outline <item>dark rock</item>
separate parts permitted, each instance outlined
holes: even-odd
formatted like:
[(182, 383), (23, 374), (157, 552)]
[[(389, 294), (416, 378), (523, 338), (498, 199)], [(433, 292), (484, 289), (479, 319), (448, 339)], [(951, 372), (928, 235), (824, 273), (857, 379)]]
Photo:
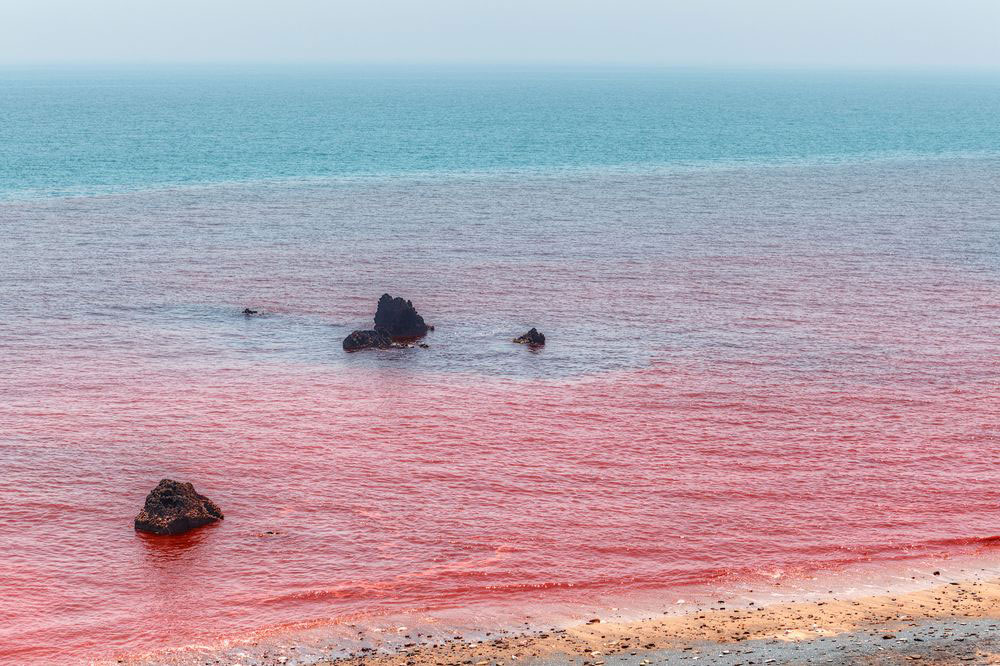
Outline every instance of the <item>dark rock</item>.
[(251, 316), (259, 314), (259, 311), (250, 309), (251, 308), (246, 308), (242, 311), (245, 316)]
[(387, 294), (383, 294), (379, 300), (374, 320), (376, 330), (383, 331), (394, 337), (414, 338), (423, 336), (432, 329), (416, 311), (411, 302), (398, 297), (394, 298)]
[(371, 348), (382, 349), (392, 348), (396, 346), (391, 337), (385, 332), (377, 330), (355, 330), (343, 340), (343, 349), (347, 351), (352, 351)]
[(134, 523), (135, 529), (156, 534), (179, 534), (200, 526), (208, 524), (224, 518), (222, 511), (212, 501), (196, 492), (192, 484), (163, 479), (147, 496), (144, 507), (136, 517)]
[(528, 332), (513, 340), (515, 343), (522, 344), (526, 344), (532, 346), (543, 346), (545, 343), (545, 336), (534, 328), (531, 328)]

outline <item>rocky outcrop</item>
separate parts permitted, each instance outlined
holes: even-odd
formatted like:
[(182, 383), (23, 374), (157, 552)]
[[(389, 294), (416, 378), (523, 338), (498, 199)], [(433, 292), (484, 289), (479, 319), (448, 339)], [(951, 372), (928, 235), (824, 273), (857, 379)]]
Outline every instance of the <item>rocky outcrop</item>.
[(411, 347), (413, 344), (405, 344), (406, 340), (421, 337), (434, 328), (425, 323), (424, 319), (417, 313), (411, 301), (405, 300), (399, 297), (394, 298), (388, 294), (383, 294), (378, 302), (374, 319), (375, 325), (373, 330), (354, 330), (343, 342), (344, 351), (353, 351), (372, 348), (379, 349), (398, 347)]
[(412, 338), (424, 336), (431, 328), (417, 312), (411, 302), (398, 297), (394, 298), (387, 294), (383, 294), (379, 300), (374, 320), (376, 330), (383, 331), (395, 338)]
[(387, 333), (377, 330), (355, 330), (343, 340), (343, 349), (346, 351), (352, 351), (371, 348), (382, 349), (386, 349), (396, 346), (392, 339)]
[(192, 484), (163, 479), (147, 496), (144, 507), (136, 517), (134, 523), (135, 529), (156, 534), (179, 534), (224, 518), (222, 511), (212, 501), (196, 492)]
[(543, 346), (545, 343), (545, 337), (542, 333), (538, 332), (536, 328), (533, 328), (521, 336), (513, 340), (515, 343), (524, 344), (531, 346)]

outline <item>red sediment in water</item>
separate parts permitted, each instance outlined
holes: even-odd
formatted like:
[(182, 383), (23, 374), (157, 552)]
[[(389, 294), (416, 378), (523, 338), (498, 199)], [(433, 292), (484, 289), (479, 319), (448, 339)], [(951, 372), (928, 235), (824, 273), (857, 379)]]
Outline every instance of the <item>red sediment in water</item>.
[[(97, 400), (86, 385), (61, 389), (58, 403), (16, 406), (17, 420), (50, 437), (7, 447), (3, 519), (6, 549), (1, 566), (4, 658), (45, 658), (58, 649), (77, 656), (107, 648), (150, 648), (304, 618), (526, 596), (560, 585), (560, 593), (585, 599), (589, 590), (655, 586), (709, 579), (721, 572), (765, 571), (938, 553), (990, 543), (952, 535), (993, 535), (1000, 492), (990, 474), (999, 446), (995, 434), (1000, 395), (973, 377), (946, 387), (888, 367), (877, 386), (840, 374), (791, 373), (776, 379), (765, 363), (710, 365), (670, 361), (647, 369), (565, 381), (519, 381), (385, 371), (360, 384), (357, 377), (323, 369), (262, 364), (240, 373), (146, 369), (89, 378), (103, 387)], [(129, 521), (160, 476), (189, 479), (224, 508), (227, 521), (176, 539), (134, 534)], [(40, 367), (32, 383), (51, 386), (61, 381)]]
[[(851, 179), (823, 170), (813, 181), (789, 175), (785, 201), (800, 206), (772, 223), (775, 186), (742, 184), (746, 197), (709, 220), (698, 217), (741, 180), (653, 183), (637, 194), (618, 181), (598, 191), (561, 189), (548, 223), (498, 234), (461, 224), (479, 209), (500, 220), (526, 195), (517, 187), (505, 199), (487, 182), (469, 202), (446, 188), (420, 200), (408, 189), (382, 206), (368, 193), (298, 194), (244, 211), (240, 191), (215, 199), (190, 195), (194, 213), (169, 197), (40, 204), (35, 218), (20, 208), (0, 273), (18, 288), (0, 328), (7, 368), (0, 378), (0, 661), (48, 663), (211, 640), (261, 627), (445, 606), (587, 599), (642, 589), (995, 548), (1000, 531), (998, 342), (1000, 287), (987, 261), (989, 211), (966, 214), (967, 224), (941, 249), (941, 221), (911, 233), (909, 217), (924, 201), (909, 171), (891, 181), (865, 176), (868, 200), (841, 196)], [(134, 533), (131, 524), (147, 493), (162, 477), (188, 481), (222, 508), (226, 521), (173, 539)], [(381, 292), (403, 293), (436, 325), (429, 349), (344, 355), (339, 343), (350, 330), (367, 324)], [(363, 234), (376, 210), (409, 211), (419, 211), (373, 241)], [(630, 225), (578, 222), (571, 201), (605, 211), (614, 203)], [(652, 196), (668, 185), (683, 199), (686, 185), (704, 195), (661, 225), (673, 201)], [(940, 215), (985, 195), (953, 186), (938, 190)], [(546, 334), (547, 346), (537, 354), (509, 341), (534, 324)], [(419, 254), (386, 273), (380, 260), (403, 249)], [(326, 228), (333, 205), (356, 224)], [(936, 252), (970, 260), (958, 269), (930, 257)], [(799, 213), (813, 198), (835, 209)], [(745, 205), (752, 208), (746, 230), (735, 229)], [(448, 225), (428, 225), (447, 203)], [(552, 249), (564, 236), (576, 239), (560, 256)], [(260, 318), (239, 314), (247, 304), (264, 311)], [(281, 211), (293, 233), (276, 232)], [(976, 185), (960, 170), (952, 184)], [(860, 220), (847, 235), (841, 220)], [(531, 209), (550, 199), (535, 193)]]

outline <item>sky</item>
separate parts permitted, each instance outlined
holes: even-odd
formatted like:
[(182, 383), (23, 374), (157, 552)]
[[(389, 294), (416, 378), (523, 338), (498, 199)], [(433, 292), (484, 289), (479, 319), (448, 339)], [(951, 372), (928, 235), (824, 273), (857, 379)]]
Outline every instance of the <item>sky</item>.
[(356, 0), (0, 0), (0, 63), (282, 63), (289, 62), (386, 63), (629, 64), (741, 67), (745, 66), (1000, 69), (1000, 0)]

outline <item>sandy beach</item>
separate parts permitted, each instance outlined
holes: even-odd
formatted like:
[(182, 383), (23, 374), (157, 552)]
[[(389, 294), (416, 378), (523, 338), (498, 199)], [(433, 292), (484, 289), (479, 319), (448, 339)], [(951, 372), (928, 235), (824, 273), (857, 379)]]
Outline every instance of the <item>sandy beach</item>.
[[(616, 664), (658, 664), (696, 661), (724, 664), (865, 663), (1000, 663), (1000, 579), (955, 581), (931, 585), (918, 591), (865, 597), (730, 608), (723, 603), (678, 614), (631, 623), (605, 622), (596, 617), (581, 625), (520, 636), (504, 634), (471, 643), (466, 640), (425, 645), (417, 635), (403, 652), (379, 653), (377, 645), (358, 656), (322, 662), (326, 664), (405, 664), (409, 666), (451, 664), (495, 665), (506, 664), (551, 664), (570, 663), (593, 666)], [(274, 655), (274, 663), (295, 663), (289, 655)]]

